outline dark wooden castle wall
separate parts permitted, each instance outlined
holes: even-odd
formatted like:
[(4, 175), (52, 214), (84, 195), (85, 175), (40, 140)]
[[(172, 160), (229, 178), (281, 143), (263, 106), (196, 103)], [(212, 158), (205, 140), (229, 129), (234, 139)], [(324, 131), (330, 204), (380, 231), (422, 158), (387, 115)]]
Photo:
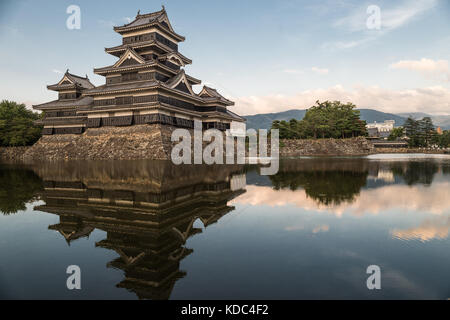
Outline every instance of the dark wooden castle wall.
[(143, 42), (155, 40), (167, 46), (173, 50), (178, 51), (178, 45), (158, 33), (154, 32), (149, 33), (136, 36), (124, 37), (123, 40), (123, 44), (129, 44)]

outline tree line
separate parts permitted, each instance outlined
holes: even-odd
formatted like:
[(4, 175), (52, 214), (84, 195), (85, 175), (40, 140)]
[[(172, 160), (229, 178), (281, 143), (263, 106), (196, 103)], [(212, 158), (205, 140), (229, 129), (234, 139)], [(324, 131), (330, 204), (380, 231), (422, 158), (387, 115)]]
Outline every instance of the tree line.
[(417, 120), (410, 117), (408, 117), (403, 126), (403, 128), (397, 128), (397, 132), (392, 131), (391, 135), (390, 140), (397, 139), (398, 137), (405, 136), (408, 138), (408, 143), (410, 147), (426, 147), (437, 146), (443, 148), (447, 148), (450, 144), (450, 131), (446, 130), (442, 134), (438, 134), (432, 121), (431, 117), (425, 117), (421, 120)]
[(19, 104), (12, 101), (4, 100), (0, 102), (0, 147), (17, 146), (25, 146), (34, 144), (41, 136), (42, 127), (34, 124), (34, 121), (40, 119), (40, 114), (27, 109), (24, 104)]
[(10, 167), (4, 164), (0, 164), (0, 214), (2, 213), (5, 215), (13, 214), (21, 210), (25, 210), (27, 203), (37, 200), (38, 196), (38, 192), (43, 190), (43, 181), (32, 170), (19, 168)]
[(291, 119), (290, 121), (284, 121), (274, 120), (271, 129), (278, 129), (280, 139), (335, 138), (347, 138), (367, 135), (366, 122), (360, 119), (360, 114), (359, 110), (355, 110), (356, 106), (351, 103), (344, 104), (339, 101), (328, 101), (322, 102), (316, 101), (316, 104), (307, 110), (305, 115), (302, 120)]

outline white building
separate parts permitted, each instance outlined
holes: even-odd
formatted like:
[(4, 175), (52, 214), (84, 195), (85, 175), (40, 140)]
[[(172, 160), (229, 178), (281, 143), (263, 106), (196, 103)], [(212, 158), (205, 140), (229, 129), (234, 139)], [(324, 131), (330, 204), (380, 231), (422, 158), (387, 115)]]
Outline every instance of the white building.
[[(375, 128), (378, 132), (378, 136), (383, 136), (381, 137), (389, 136), (389, 135), (393, 129), (395, 124), (395, 120), (387, 120), (382, 123), (377, 123), (376, 121), (372, 123), (367, 124), (366, 127), (369, 132), (369, 133), (374, 131)], [(368, 129), (373, 129), (371, 130)]]

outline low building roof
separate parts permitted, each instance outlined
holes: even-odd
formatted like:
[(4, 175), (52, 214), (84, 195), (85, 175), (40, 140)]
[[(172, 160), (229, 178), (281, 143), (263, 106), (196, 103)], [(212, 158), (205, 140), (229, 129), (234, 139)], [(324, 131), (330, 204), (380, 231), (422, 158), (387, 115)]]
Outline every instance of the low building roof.
[(220, 94), (219, 94), (217, 90), (209, 87), (207, 86), (203, 86), (203, 88), (199, 94), (197, 94), (205, 100), (205, 101), (212, 100), (218, 100), (227, 105), (234, 105), (234, 102), (230, 100), (227, 99)]
[[(95, 87), (89, 80), (87, 75), (84, 77), (79, 76), (71, 73), (69, 73), (69, 69), (67, 69), (64, 75), (60, 81), (56, 84), (47, 86), (48, 89), (53, 90), (69, 89), (73, 87), (75, 88), (90, 89)], [(68, 82), (67, 84), (65, 83)]]
[(122, 44), (117, 46), (105, 48), (105, 52), (113, 55), (120, 54), (125, 51), (126, 51), (128, 47), (132, 47), (133, 49), (150, 47), (151, 46), (155, 46), (164, 51), (169, 53), (174, 51), (173, 49), (169, 47), (165, 44), (157, 40), (147, 40), (149, 41), (135, 42), (136, 43)]
[(98, 94), (110, 92), (125, 91), (138, 89), (142, 89), (151, 88), (156, 86), (160, 83), (157, 80), (153, 81), (134, 82), (130, 83), (122, 83), (111, 85), (102, 85), (86, 91), (82, 94), (88, 95), (93, 94)]
[(170, 59), (171, 57), (175, 57), (180, 59), (183, 63), (184, 64), (192, 64), (192, 60), (186, 57), (177, 51), (173, 51), (165, 54), (159, 55), (158, 58), (160, 60)]
[(92, 104), (93, 102), (93, 98), (91, 97), (80, 97), (82, 98), (67, 100), (56, 100), (41, 104), (35, 105), (33, 105), (33, 109), (42, 110), (46, 109), (65, 108), (81, 106), (88, 106)]

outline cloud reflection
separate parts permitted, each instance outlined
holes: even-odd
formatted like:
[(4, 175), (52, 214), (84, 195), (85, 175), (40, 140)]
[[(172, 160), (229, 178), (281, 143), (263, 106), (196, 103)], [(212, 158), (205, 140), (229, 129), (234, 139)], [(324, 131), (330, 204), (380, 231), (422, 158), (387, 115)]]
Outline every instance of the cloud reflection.
[(391, 232), (392, 236), (404, 240), (410, 240), (414, 239), (419, 240), (423, 242), (429, 241), (435, 239), (443, 239), (447, 238), (450, 230), (450, 216), (444, 216), (431, 219), (427, 219), (417, 227), (404, 230), (396, 229)]
[(275, 190), (272, 187), (247, 185), (247, 192), (233, 201), (234, 204), (263, 205), (274, 207), (285, 206), (294, 206), (307, 211), (314, 211), (327, 212), (339, 217), (345, 214), (350, 214), (356, 216), (362, 216), (368, 214), (372, 214), (376, 215), (388, 211), (417, 211), (439, 215), (449, 212), (450, 208), (450, 198), (447, 193), (450, 188), (450, 183), (446, 182), (436, 182), (429, 186), (417, 185), (413, 186), (399, 185), (390, 185), (372, 189), (362, 189), (359, 194), (350, 202), (323, 204), (308, 196), (304, 189), (298, 189), (294, 191), (285, 189)]

